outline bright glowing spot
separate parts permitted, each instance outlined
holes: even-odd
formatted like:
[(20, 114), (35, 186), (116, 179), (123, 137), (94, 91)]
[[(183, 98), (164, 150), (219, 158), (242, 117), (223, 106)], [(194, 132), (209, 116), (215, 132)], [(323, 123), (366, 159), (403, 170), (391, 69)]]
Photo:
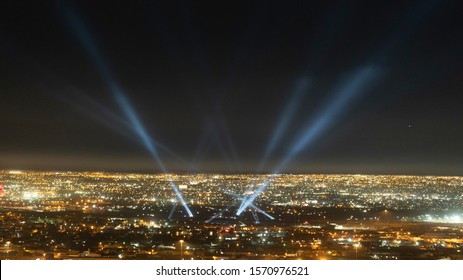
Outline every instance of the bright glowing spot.
[(23, 198), (26, 199), (35, 199), (39, 197), (39, 194), (36, 192), (24, 192), (23, 194)]
[(242, 212), (253, 203), (258, 196), (267, 188), (270, 183), (273, 176), (270, 178), (266, 179), (262, 185), (258, 187), (258, 188), (252, 195), (248, 196), (246, 200), (244, 200), (244, 201), (238, 210), (236, 214), (237, 216), (241, 215)]
[(455, 215), (453, 217), (452, 215), (451, 221), (455, 223), (458, 223), (462, 222), (461, 216)]

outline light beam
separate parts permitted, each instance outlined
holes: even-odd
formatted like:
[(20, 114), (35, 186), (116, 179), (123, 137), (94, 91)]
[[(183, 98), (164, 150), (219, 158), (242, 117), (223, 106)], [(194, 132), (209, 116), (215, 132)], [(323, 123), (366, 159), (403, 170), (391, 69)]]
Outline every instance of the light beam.
[(232, 206), (231, 204), (230, 206), (228, 206), (217, 213), (205, 222), (208, 223), (209, 223), (215, 219), (221, 216), (225, 211), (229, 210)]
[(379, 68), (372, 65), (381, 65), (385, 64), (399, 44), (417, 25), (421, 19), (429, 13), (437, 2), (433, 0), (428, 0), (421, 3), (418, 8), (414, 10), (411, 17), (406, 18), (395, 32), (393, 37), (380, 49), (376, 55), (370, 59), (370, 63), (356, 71), (349, 81), (345, 82), (337, 91), (334, 101), (330, 104), (317, 116), (313, 122), (307, 125), (289, 150), (287, 154), (279, 165), (275, 169), (273, 173), (256, 191), (252, 196), (246, 199), (246, 202), (241, 205), (236, 214), (240, 215), (245, 209), (251, 205), (258, 195), (268, 187), (271, 179), (301, 151), (310, 145), (344, 113), (350, 103), (364, 91), (373, 84), (382, 73)]
[[(85, 25), (75, 13), (67, 6), (63, 4), (63, 9), (68, 23), (81, 44), (94, 63), (98, 71), (108, 86), (116, 102), (130, 123), (132, 129), (142, 142), (144, 146), (155, 160), (157, 162), (163, 173), (167, 173), (167, 170), (149, 136), (141, 121), (138, 117), (133, 107), (130, 103), (125, 93), (119, 85), (105, 62), (101, 53), (91, 34), (87, 29)], [(175, 183), (169, 178), (169, 183), (176, 195), (178, 200), (184, 207), (189, 216), (193, 217), (192, 213)]]
[(380, 75), (380, 70), (372, 66), (366, 66), (359, 69), (344, 82), (335, 92), (332, 102), (327, 105), (315, 118), (304, 127), (289, 150), (289, 151), (280, 164), (276, 169), (278, 171), (287, 164), (300, 152), (309, 146), (319, 137), (335, 123), (339, 120), (342, 115), (350, 108), (352, 104), (360, 95), (373, 85)]
[(294, 117), (300, 104), (302, 99), (307, 92), (310, 85), (310, 80), (306, 77), (300, 77), (294, 86), (291, 96), (288, 102), (282, 112), (278, 120), (277, 124), (273, 133), (266, 147), (263, 158), (260, 163), (258, 170), (262, 170), (268, 158), (274, 150), (286, 131)]

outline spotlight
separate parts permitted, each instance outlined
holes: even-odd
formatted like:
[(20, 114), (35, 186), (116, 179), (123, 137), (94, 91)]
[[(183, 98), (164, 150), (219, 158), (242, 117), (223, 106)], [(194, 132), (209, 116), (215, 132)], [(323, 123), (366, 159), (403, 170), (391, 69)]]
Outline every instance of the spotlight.
[[(91, 34), (87, 29), (85, 25), (75, 13), (65, 4), (63, 4), (64, 14), (74, 33), (94, 63), (98, 71), (108, 86), (115, 100), (127, 119), (132, 129), (141, 141), (150, 154), (158, 164), (163, 173), (167, 173), (167, 169), (159, 156), (158, 152), (154, 145), (152, 140), (137, 115), (133, 107), (130, 103), (125, 93), (119, 85), (105, 62), (105, 61)], [(169, 183), (176, 195), (178, 200), (184, 207), (190, 217), (194, 216), (193, 215), (175, 183), (169, 179)]]

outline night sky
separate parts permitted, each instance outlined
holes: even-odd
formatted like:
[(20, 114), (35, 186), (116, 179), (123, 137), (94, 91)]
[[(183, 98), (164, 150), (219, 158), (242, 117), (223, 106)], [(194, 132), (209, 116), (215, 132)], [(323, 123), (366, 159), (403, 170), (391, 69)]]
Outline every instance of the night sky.
[[(124, 172), (271, 172), (463, 175), (463, 1), (139, 1), (31, 1), (3, 0), (0, 4), (0, 169), (119, 171)], [(143, 136), (149, 135), (156, 143), (151, 150)], [(154, 155), (158, 155), (165, 167), (163, 171)]]

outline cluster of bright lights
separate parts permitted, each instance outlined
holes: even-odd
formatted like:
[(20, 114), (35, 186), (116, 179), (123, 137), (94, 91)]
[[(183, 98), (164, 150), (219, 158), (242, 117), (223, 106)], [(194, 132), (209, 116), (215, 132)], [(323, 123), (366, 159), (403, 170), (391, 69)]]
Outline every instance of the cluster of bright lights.
[(35, 192), (24, 192), (23, 194), (23, 198), (29, 200), (36, 199), (40, 197), (39, 193)]
[(424, 221), (428, 222), (437, 223), (463, 223), (463, 214), (453, 214), (441, 216), (435, 215), (426, 214), (424, 218)]
[[(239, 209), (238, 207), (238, 212), (235, 214), (239, 217), (246, 208), (251, 208), (251, 213), (256, 223), (260, 223), (259, 219), (257, 215), (257, 212), (262, 214), (271, 220), (274, 220), (275, 218), (260, 208), (255, 205), (249, 200), (251, 196), (255, 194), (255, 192), (245, 192), (244, 196), (238, 196), (237, 194), (233, 193), (231, 193), (228, 189), (227, 193), (230, 194), (237, 199), (242, 201), (241, 202)], [(213, 220), (221, 216), (224, 212), (229, 210), (233, 205), (229, 205), (229, 206), (223, 209), (206, 221), (206, 223), (210, 223)]]
[(273, 176), (272, 177), (265, 180), (263, 184), (258, 187), (256, 191), (254, 191), (251, 195), (244, 197), (242, 202), (240, 206), (237, 211), (236, 215), (239, 216), (243, 213), (244, 210), (251, 206), (259, 195), (267, 188), (270, 183)]

